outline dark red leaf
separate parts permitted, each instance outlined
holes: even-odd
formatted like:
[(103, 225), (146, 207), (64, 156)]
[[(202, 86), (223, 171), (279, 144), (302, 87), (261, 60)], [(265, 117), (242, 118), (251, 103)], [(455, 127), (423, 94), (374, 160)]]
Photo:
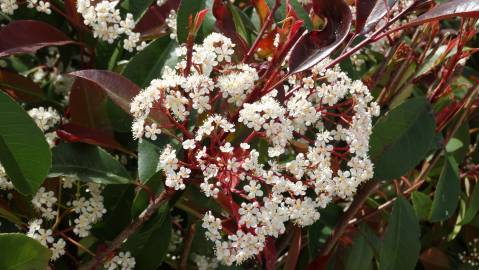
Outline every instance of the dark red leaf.
[(165, 21), (168, 17), (171, 10), (177, 10), (180, 1), (174, 0), (169, 0), (161, 6), (155, 5), (151, 5), (146, 12), (135, 26), (134, 31), (141, 33), (142, 37), (146, 37), (151, 38), (163, 35), (166, 33), (167, 25), (166, 27)]
[(82, 70), (80, 71), (73, 72), (69, 74), (69, 75), (85, 79), (97, 85), (122, 109), (126, 112), (130, 114), (130, 103), (133, 98), (140, 92), (140, 88), (135, 84), (120, 74), (104, 70)]
[(300, 254), (301, 248), (302, 236), (302, 232), (300, 227), (294, 227), (294, 233), (292, 241), (288, 251), (288, 253), (284, 269), (287, 270), (292, 270), (296, 269), (296, 265)]
[(213, 14), (216, 20), (215, 24), (220, 31), (226, 36), (228, 37), (237, 45), (236, 50), (238, 57), (242, 57), (247, 50), (248, 46), (245, 40), (237, 33), (235, 25), (233, 19), (233, 17), (229, 9), (225, 5), (222, 0), (215, 0), (213, 6)]
[(324, 256), (318, 256), (313, 262), (308, 265), (307, 270), (323, 270), (327, 269), (329, 263), (330, 255), (326, 255)]
[(391, 9), (395, 4), (398, 0), (356, 0), (356, 8), (357, 12), (356, 23), (356, 33), (366, 33), (372, 30), (376, 25), (387, 13), (388, 9)]
[(408, 27), (415, 26), (429, 22), (452, 18), (457, 17), (466, 17), (475, 18), (479, 17), (479, 0), (452, 0), (445, 3), (440, 4), (434, 7), (414, 20), (398, 28), (398, 29), (402, 29)]
[(35, 102), (42, 101), (45, 97), (44, 93), (40, 87), (29, 78), (20, 75), (16, 73), (4, 70), (0, 70), (0, 89), (6, 92), (17, 101), (30, 102)]
[(113, 149), (121, 151), (125, 153), (132, 154), (133, 152), (125, 148), (116, 141), (111, 135), (108, 131), (106, 131), (84, 127), (73, 124), (65, 124), (61, 128), (57, 130), (57, 135), (62, 139), (69, 142), (81, 142), (89, 144), (101, 146), (107, 148)]
[(327, 22), (326, 27), (322, 30), (314, 30), (302, 36), (295, 45), (292, 51), (289, 64), (290, 73), (297, 73), (309, 69), (331, 54), (346, 38), (350, 30), (352, 19), (350, 8), (343, 0), (329, 1), (331, 0), (318, 0), (314, 2), (314, 8), (315, 12), (327, 18)]
[(77, 78), (73, 84), (70, 96), (70, 104), (69, 108), (70, 116), (70, 123), (89, 128), (105, 130), (105, 131), (110, 130), (113, 135), (110, 121), (107, 114), (106, 105), (108, 98), (105, 92), (96, 84), (85, 79)]
[(77, 11), (76, 4), (76, 0), (64, 0), (65, 12), (70, 22), (75, 28), (83, 30), (87, 30), (88, 28), (83, 24), (83, 20), (81, 16)]
[(421, 254), (420, 259), (421, 263), (426, 270), (440, 270), (451, 269), (450, 266), (449, 258), (448, 257), (443, 251), (438, 248), (434, 247), (433, 247), (426, 250)]
[(49, 46), (57, 46), (75, 43), (62, 32), (50, 25), (41, 21), (25, 20), (20, 20), (18, 21), (14, 21), (5, 26), (0, 29), (0, 57), (16, 54), (36, 52), (38, 49)]
[(265, 258), (266, 270), (275, 269), (275, 265), (277, 260), (277, 255), (275, 245), (275, 238), (271, 237), (267, 237), (266, 239), (266, 243), (263, 252), (263, 254)]

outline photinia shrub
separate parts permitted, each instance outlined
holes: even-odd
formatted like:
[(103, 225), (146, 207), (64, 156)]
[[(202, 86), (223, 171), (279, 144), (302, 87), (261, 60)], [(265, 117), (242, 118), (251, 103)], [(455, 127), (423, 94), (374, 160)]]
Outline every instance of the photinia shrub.
[(474, 269), (479, 267), (479, 192), (478, 107), (479, 81), (478, 34), (479, 3), (474, 0), (355, 0), (114, 0), (0, 0), (0, 269), (435, 269)]

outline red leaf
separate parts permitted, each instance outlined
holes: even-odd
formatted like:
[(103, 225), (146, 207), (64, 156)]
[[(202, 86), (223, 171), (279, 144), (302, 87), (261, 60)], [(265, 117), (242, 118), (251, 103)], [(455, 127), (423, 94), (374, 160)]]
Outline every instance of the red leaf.
[(83, 20), (81, 16), (77, 11), (76, 4), (77, 6), (77, 0), (64, 0), (65, 12), (71, 24), (78, 29), (85, 30), (89, 29), (83, 24)]
[[(356, 0), (356, 8), (357, 12), (356, 25), (355, 33), (366, 33), (373, 29), (380, 20), (387, 14), (387, 10), (393, 7), (398, 0)], [(385, 6), (387, 1), (388, 7)]]
[(110, 133), (106, 131), (84, 127), (73, 124), (65, 124), (61, 128), (57, 130), (57, 135), (64, 140), (70, 142), (81, 142), (89, 144), (101, 146), (107, 148), (113, 149), (121, 151), (125, 153), (132, 154), (133, 152), (125, 148), (117, 142), (112, 137)]
[(119, 74), (113, 72), (102, 70), (82, 70), (80, 71), (73, 72), (69, 74), (69, 75), (85, 79), (96, 84), (122, 109), (126, 112), (130, 114), (130, 103), (133, 98), (140, 92), (140, 88), (135, 84), (123, 76)]
[(77, 78), (72, 88), (70, 96), (70, 105), (69, 109), (70, 115), (70, 123), (80, 126), (93, 129), (99, 129), (105, 131), (110, 131), (111, 135), (113, 133), (106, 109), (107, 95), (98, 85), (85, 79)]
[(236, 50), (237, 53), (240, 58), (244, 55), (247, 50), (248, 46), (245, 40), (237, 33), (235, 25), (233, 19), (233, 17), (230, 11), (225, 5), (222, 0), (215, 0), (213, 6), (213, 14), (216, 20), (215, 24), (218, 28), (224, 35), (228, 37), (237, 45)]
[(433, 270), (450, 269), (450, 264), (448, 256), (441, 250), (438, 248), (433, 247), (426, 250), (421, 254), (420, 259), (421, 263), (426, 270)]
[(166, 27), (165, 21), (168, 17), (171, 10), (177, 10), (180, 1), (174, 0), (169, 0), (161, 6), (155, 5), (151, 5), (136, 25), (134, 29), (135, 32), (139, 32), (144, 37), (152, 38), (166, 34), (167, 25)]
[(18, 21), (14, 21), (5, 26), (0, 29), (0, 57), (16, 54), (36, 52), (38, 49), (49, 46), (57, 46), (75, 43), (62, 32), (50, 25), (41, 21), (25, 20), (20, 20)]
[(318, 256), (313, 262), (308, 265), (307, 270), (323, 270), (327, 269), (328, 263), (329, 263), (330, 255), (327, 255), (323, 256)]
[(266, 20), (270, 12), (270, 11), (269, 7), (265, 0), (252, 0), (253, 3), (258, 14), (260, 19), (261, 25), (262, 26)]
[(350, 8), (343, 0), (332, 1), (328, 0), (318, 0), (314, 2), (314, 9), (317, 14), (320, 14), (327, 18), (327, 24), (324, 30), (315, 30), (302, 36), (293, 48), (289, 63), (290, 73), (297, 73), (309, 69), (331, 54), (346, 38), (350, 30), (352, 19)]
[(41, 88), (29, 78), (20, 75), (15, 73), (4, 70), (0, 70), (0, 89), (6, 92), (17, 101), (31, 102), (35, 102), (42, 101), (45, 96)]
[(296, 265), (300, 254), (301, 249), (302, 235), (301, 228), (299, 227), (294, 227), (294, 233), (293, 237), (292, 242), (288, 251), (288, 255), (286, 261), (284, 269), (287, 270), (292, 270), (296, 269)]
[(406, 28), (423, 24), (429, 22), (458, 17), (475, 18), (479, 18), (479, 1), (475, 0), (452, 0), (445, 3), (440, 4), (434, 7), (414, 20), (391, 31), (391, 32)]
[(275, 239), (272, 237), (267, 237), (266, 239), (266, 243), (263, 252), (265, 259), (266, 265), (266, 270), (275, 269), (275, 265), (277, 260), (277, 257), (275, 245)]

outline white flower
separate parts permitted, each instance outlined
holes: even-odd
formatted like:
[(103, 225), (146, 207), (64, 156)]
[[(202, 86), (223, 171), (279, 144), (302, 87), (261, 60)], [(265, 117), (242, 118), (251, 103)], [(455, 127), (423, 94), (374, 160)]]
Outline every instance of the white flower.
[(50, 249), (52, 253), (52, 255), (50, 259), (51, 261), (55, 261), (56, 260), (64, 254), (65, 254), (65, 250), (66, 242), (62, 239), (60, 239), (56, 241), (58, 242), (53, 243), (51, 248)]
[(229, 153), (233, 151), (234, 149), (235, 148), (230, 145), (232, 144), (228, 142), (222, 146), (220, 146), (220, 148), (221, 152), (225, 153)]
[(105, 269), (110, 270), (117, 270), (115, 269), (122, 270), (133, 270), (136, 264), (135, 258), (131, 256), (131, 253), (127, 251), (128, 252), (120, 252), (110, 260), (105, 263)]
[(261, 186), (259, 183), (258, 185), (256, 181), (251, 181), (250, 180), (249, 185), (245, 185), (243, 189), (248, 193), (248, 197), (251, 199), (257, 197), (262, 197), (263, 195), (263, 191), (261, 190)]
[(191, 149), (195, 149), (196, 145), (196, 144), (195, 140), (191, 139), (187, 140), (185, 140), (182, 144), (184, 149), (186, 150)]
[(145, 137), (150, 139), (154, 141), (155, 140), (157, 139), (157, 135), (160, 134), (161, 134), (161, 129), (158, 128), (156, 123), (154, 123), (150, 125), (145, 127)]

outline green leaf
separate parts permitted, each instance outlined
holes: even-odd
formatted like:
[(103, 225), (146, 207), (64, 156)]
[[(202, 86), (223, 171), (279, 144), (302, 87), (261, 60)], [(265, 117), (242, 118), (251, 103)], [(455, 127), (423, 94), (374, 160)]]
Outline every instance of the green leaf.
[(12, 181), (17, 191), (25, 195), (35, 193), (43, 182), (51, 165), (51, 153), (42, 131), (37, 126), (27, 113), (14, 101), (8, 96), (0, 91), (0, 161), (9, 177)]
[(122, 74), (140, 87), (146, 87), (154, 79), (160, 77), (161, 73), (166, 62), (171, 56), (177, 44), (167, 36), (165, 36), (154, 41), (132, 58), (126, 66)]
[(164, 190), (164, 172), (160, 171), (154, 175), (150, 178), (143, 184), (149, 189), (148, 193), (145, 189), (140, 189), (133, 200), (132, 207), (131, 211), (133, 216), (137, 216), (148, 206), (149, 202), (150, 196), (155, 196)]
[(419, 191), (414, 191), (411, 195), (412, 202), (416, 213), (417, 217), (422, 220), (428, 220), (432, 205), (432, 201), (429, 196)]
[(246, 40), (248, 44), (251, 44), (251, 37), (249, 33), (248, 29), (254, 28), (249, 19), (240, 9), (235, 6), (229, 3), (228, 7), (232, 15), (236, 30), (244, 40)]
[(160, 154), (158, 153), (159, 149), (151, 142), (147, 140), (143, 140), (138, 143), (138, 175), (141, 182), (143, 183), (150, 179), (157, 171), (158, 163)]
[(52, 177), (62, 176), (63, 175), (76, 177), (82, 181), (90, 181), (101, 184), (123, 184), (133, 182), (131, 177), (121, 163), (104, 150), (96, 146), (81, 144), (62, 143), (56, 146), (53, 150), (53, 164), (49, 176)]
[(363, 270), (372, 269), (372, 261), (374, 254), (374, 252), (371, 246), (368, 242), (366, 238), (359, 232), (354, 239), (346, 263), (346, 269), (351, 270)]
[(21, 233), (13, 233), (9, 234), (0, 234), (0, 269), (5, 270), (41, 270), (48, 269), (48, 263), (51, 255), (49, 249), (40, 244), (39, 242)]
[(454, 214), (458, 205), (459, 200), (460, 196), (460, 180), (458, 172), (458, 166), (454, 159), (446, 156), (443, 168), (440, 175), (434, 196), (430, 217), (430, 221), (435, 222), (446, 220)]
[(420, 229), (418, 220), (412, 207), (409, 203), (403, 196), (399, 196), (396, 201), (385, 234), (381, 250), (380, 251), (380, 259), (379, 270), (405, 270), (414, 269), (418, 259), (421, 246), (420, 243)]
[(205, 8), (205, 0), (197, 0), (193, 1), (189, 0), (181, 0), (177, 14), (177, 39), (180, 44), (186, 42), (188, 35), (189, 27), (190, 16), (192, 22), (198, 12)]
[(435, 120), (431, 112), (430, 105), (424, 97), (417, 97), (409, 100), (392, 110), (378, 121), (374, 127), (370, 142), (370, 153), (375, 169), (375, 177), (382, 180), (390, 180), (401, 176), (415, 167), (426, 155), (434, 144), (435, 132)]
[(470, 201), (468, 205), (467, 209), (462, 222), (461, 221), (461, 225), (467, 224), (469, 223), (473, 220), (477, 213), (479, 209), (479, 184), (476, 184), (470, 197)]
[(123, 8), (133, 15), (133, 18), (137, 21), (142, 17), (147, 10), (150, 5), (154, 2), (157, 2), (154, 0), (124, 0), (121, 5), (122, 9)]
[(135, 270), (142, 270), (157, 269), (162, 263), (165, 258), (171, 238), (172, 226), (169, 214), (169, 209), (168, 205), (163, 205), (155, 216), (147, 223), (143, 229), (131, 236), (125, 244), (125, 249), (130, 251), (135, 258), (136, 261)]

